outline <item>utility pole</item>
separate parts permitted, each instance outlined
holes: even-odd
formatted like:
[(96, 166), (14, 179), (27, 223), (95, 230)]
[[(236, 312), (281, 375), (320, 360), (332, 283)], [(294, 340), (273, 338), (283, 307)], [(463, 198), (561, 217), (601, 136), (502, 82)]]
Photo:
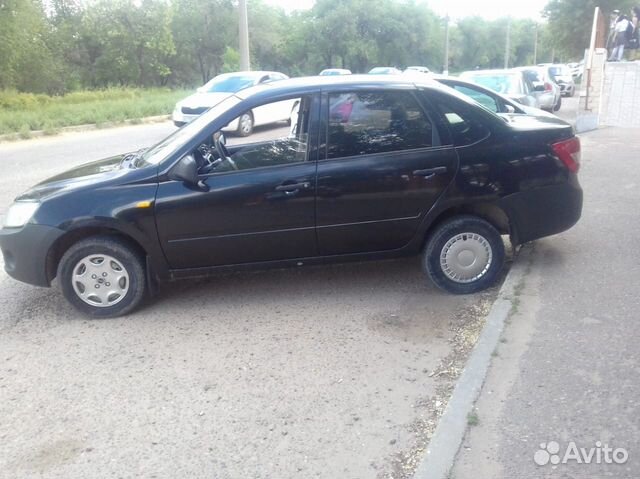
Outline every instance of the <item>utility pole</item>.
[(250, 71), (249, 45), (248, 24), (247, 4), (246, 0), (239, 0), (239, 38), (240, 60), (240, 71)]
[(444, 54), (443, 75), (448, 77), (449, 71), (449, 16), (447, 11), (445, 22), (445, 47)]
[(507, 69), (509, 68), (509, 64), (510, 44), (510, 37), (511, 21), (511, 17), (508, 17), (508, 21), (507, 25), (506, 36), (505, 55), (504, 60), (504, 68)]
[(533, 65), (537, 65), (537, 59), (538, 39), (538, 32), (539, 24), (536, 22), (535, 26), (534, 41), (533, 63)]

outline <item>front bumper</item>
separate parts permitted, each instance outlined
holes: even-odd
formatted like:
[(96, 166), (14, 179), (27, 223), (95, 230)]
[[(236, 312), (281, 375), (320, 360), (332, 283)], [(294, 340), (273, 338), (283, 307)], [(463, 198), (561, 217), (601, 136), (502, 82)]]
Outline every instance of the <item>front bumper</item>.
[(4, 258), (5, 270), (9, 275), (15, 279), (32, 285), (48, 287), (50, 283), (47, 273), (47, 255), (56, 240), (63, 235), (64, 231), (48, 226), (32, 224), (28, 224), (21, 228), (8, 228), (0, 229), (0, 249)]
[(509, 216), (512, 229), (512, 235), (517, 244), (523, 244), (544, 237), (559, 233), (567, 230), (577, 223), (581, 216), (583, 203), (583, 193), (576, 176), (572, 175), (567, 183), (524, 191), (502, 198), (501, 202), (502, 206)]

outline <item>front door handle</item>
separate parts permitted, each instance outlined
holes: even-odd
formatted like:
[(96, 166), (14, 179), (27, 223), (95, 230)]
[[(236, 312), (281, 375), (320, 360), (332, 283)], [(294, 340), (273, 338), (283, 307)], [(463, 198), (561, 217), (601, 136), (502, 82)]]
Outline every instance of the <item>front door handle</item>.
[(283, 192), (286, 194), (293, 194), (297, 192), (302, 189), (307, 189), (311, 186), (311, 182), (299, 182), (301, 183), (284, 184), (280, 185), (275, 188), (276, 191)]
[(449, 168), (446, 167), (443, 166), (439, 167), (417, 170), (413, 171), (413, 176), (422, 176), (428, 178), (441, 174), (446, 174)]

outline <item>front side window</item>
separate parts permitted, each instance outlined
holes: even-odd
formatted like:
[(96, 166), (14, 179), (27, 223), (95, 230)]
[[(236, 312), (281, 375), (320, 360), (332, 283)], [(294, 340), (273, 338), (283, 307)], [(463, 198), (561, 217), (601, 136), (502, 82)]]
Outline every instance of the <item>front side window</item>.
[[(306, 161), (307, 157), (309, 130), (308, 132), (312, 96), (306, 96), (264, 104), (242, 115), (223, 128), (227, 141), (225, 145), (216, 144), (215, 137), (208, 142), (198, 147), (194, 153), (201, 174), (211, 174), (285, 165)], [(248, 137), (240, 137), (238, 133), (244, 121), (252, 121), (256, 126)]]
[(329, 159), (423, 148), (433, 146), (433, 127), (413, 95), (405, 90), (396, 92), (353, 92), (333, 94), (329, 95), (329, 113), (327, 158)]

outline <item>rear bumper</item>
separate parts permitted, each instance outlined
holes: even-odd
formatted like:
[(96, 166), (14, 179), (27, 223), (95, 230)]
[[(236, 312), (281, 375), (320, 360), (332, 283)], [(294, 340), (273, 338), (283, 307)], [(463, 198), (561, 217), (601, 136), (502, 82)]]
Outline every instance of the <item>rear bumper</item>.
[(503, 198), (500, 203), (509, 216), (511, 223), (513, 239), (517, 244), (521, 244), (565, 231), (577, 223), (582, 213), (583, 193), (575, 175), (567, 183), (516, 193)]
[(61, 230), (53, 227), (33, 224), (28, 224), (21, 228), (0, 229), (0, 249), (4, 258), (5, 270), (10, 276), (17, 280), (34, 285), (48, 287), (50, 283), (47, 274), (47, 255), (54, 242), (65, 233)]

